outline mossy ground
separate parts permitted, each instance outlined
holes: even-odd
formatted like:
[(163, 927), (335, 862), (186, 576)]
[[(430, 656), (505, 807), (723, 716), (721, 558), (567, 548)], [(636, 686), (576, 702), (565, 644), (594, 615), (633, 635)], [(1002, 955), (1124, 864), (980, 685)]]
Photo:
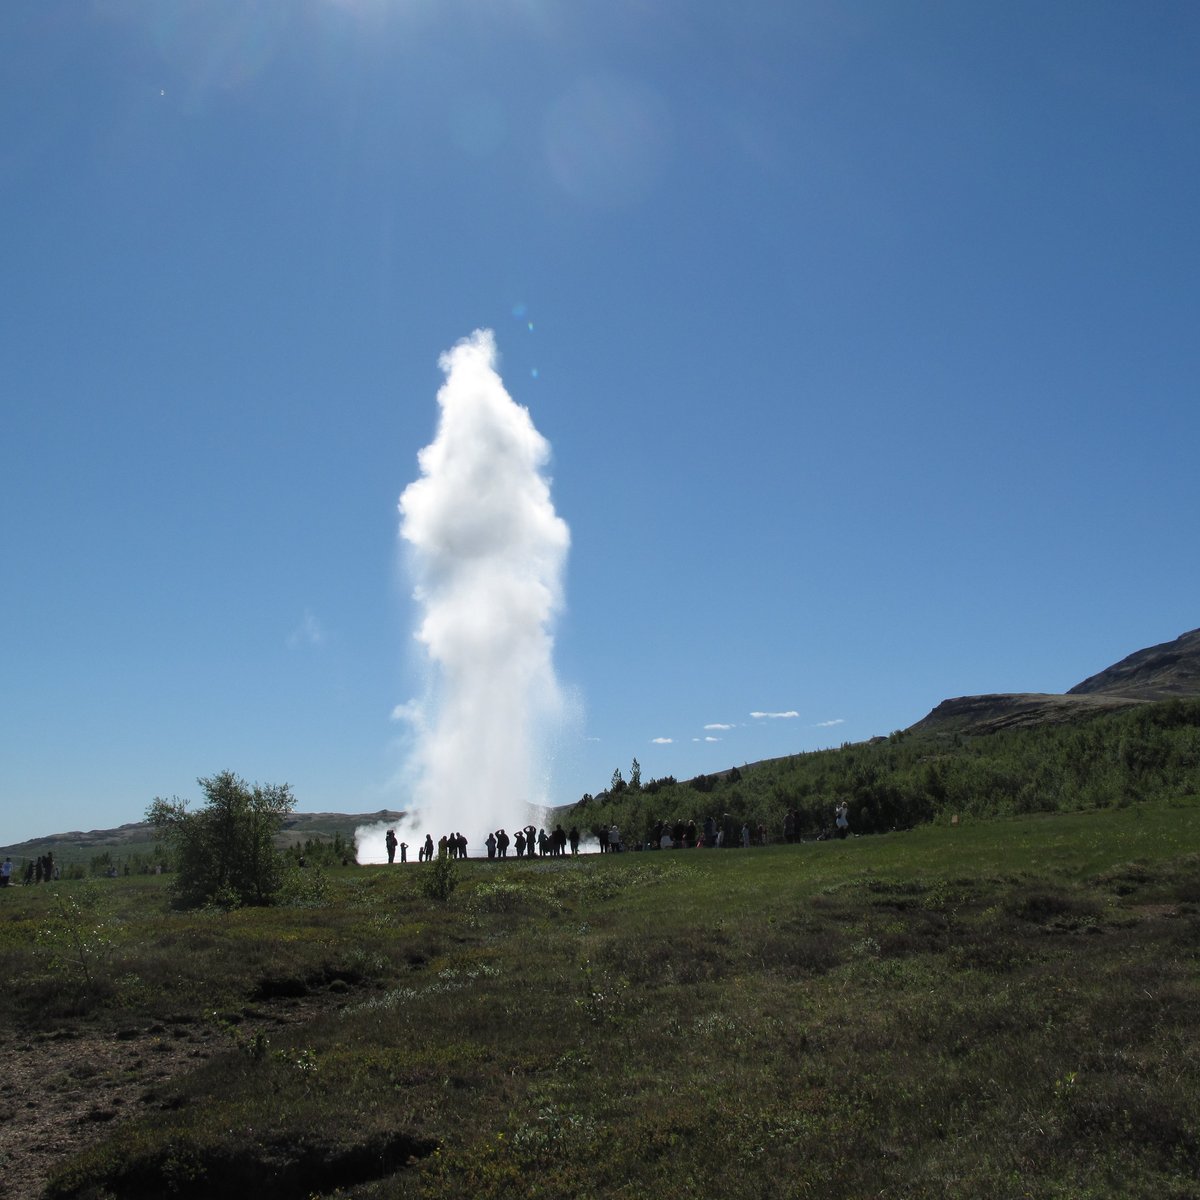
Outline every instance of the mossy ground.
[[(170, 1018), (215, 1031), (224, 1050), (153, 1088), (138, 1117), (107, 1122), (90, 1148), (53, 1165), (50, 1196), (199, 1196), (220, 1188), (263, 1196), (430, 1197), (1068, 1197), (1200, 1195), (1200, 1060), (1195, 1015), (1200, 997), (1200, 803), (1194, 798), (1125, 809), (919, 829), (908, 833), (781, 847), (463, 864), (447, 901), (425, 895), (421, 866), (346, 869), (288, 906), (223, 914), (173, 914), (157, 880), (114, 880), (77, 894), (76, 914), (62, 914), (47, 888), (16, 889), (0, 908), (0, 945), (16, 968), (3, 1015), (13, 1030), (144, 1028)], [(311, 1004), (312, 1018), (274, 1026), (259, 1019), (272, 1004)], [(91, 950), (66, 935), (70, 921), (86, 924)]]

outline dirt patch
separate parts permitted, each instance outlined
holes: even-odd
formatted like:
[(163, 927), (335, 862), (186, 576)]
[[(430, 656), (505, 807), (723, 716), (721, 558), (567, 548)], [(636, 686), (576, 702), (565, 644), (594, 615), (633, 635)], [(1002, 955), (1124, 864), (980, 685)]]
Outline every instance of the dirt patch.
[[(41, 1196), (52, 1169), (106, 1135), (114, 1122), (131, 1120), (158, 1104), (161, 1085), (233, 1047), (228, 1030), (212, 1023), (182, 1018), (141, 1027), (102, 1031), (80, 1026), (45, 1032), (9, 1035), (3, 1050), (3, 1091), (0, 1095), (0, 1198)], [(304, 1023), (345, 1003), (346, 995), (336, 992), (258, 1005), (241, 1015), (240, 1036)]]

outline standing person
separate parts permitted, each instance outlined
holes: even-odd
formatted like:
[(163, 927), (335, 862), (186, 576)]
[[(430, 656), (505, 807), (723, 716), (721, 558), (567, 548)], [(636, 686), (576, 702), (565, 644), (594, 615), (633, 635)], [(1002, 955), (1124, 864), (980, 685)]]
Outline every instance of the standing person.
[(434, 844), (431, 834), (427, 833), (424, 845), (424, 856), (426, 862), (431, 862), (434, 854)]
[(844, 839), (848, 834), (849, 825), (848, 816), (848, 804), (844, 799), (839, 805), (836, 811), (836, 818), (835, 822), (837, 830), (837, 836)]
[(400, 852), (400, 860), (402, 864), (406, 863), (406, 852), (409, 845), (405, 842), (401, 842), (399, 846)]
[(743, 848), (749, 848), (751, 834), (748, 822), (743, 824), (741, 832), (741, 843)]
[(502, 827), (497, 834), (497, 845), (499, 858), (507, 858), (507, 850), (511, 840), (509, 836)]
[(730, 813), (724, 813), (722, 819), (721, 828), (723, 835), (721, 844), (726, 847), (733, 848), (739, 844), (739, 831), (733, 818)]
[(489, 860), (495, 859), (497, 847), (497, 839), (495, 833), (490, 832), (485, 840), (485, 844), (487, 851), (487, 856)]
[(2, 864), (0, 864), (0, 887), (9, 887), (13, 868), (11, 858), (6, 856)]
[(580, 832), (577, 826), (573, 825), (568, 834), (568, 838), (570, 843), (572, 856), (577, 855), (579, 851), (580, 837)]
[(610, 852), (619, 852), (622, 848), (621, 843), (620, 832), (618, 827), (615, 823), (609, 828), (608, 835), (608, 840)]
[(397, 838), (394, 830), (388, 829), (385, 838), (385, 842), (387, 853), (388, 864), (393, 865), (397, 846)]

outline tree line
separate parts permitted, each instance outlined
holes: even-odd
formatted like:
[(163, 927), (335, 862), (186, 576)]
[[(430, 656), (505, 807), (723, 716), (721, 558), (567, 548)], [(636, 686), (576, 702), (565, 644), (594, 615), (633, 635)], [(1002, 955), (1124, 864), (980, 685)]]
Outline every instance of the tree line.
[(910, 827), (954, 814), (978, 818), (1107, 807), (1180, 795), (1200, 788), (1200, 699), (1164, 701), (1066, 724), (1050, 724), (978, 735), (896, 732), (885, 738), (748, 765), (681, 783), (671, 778), (642, 784), (636, 760), (628, 781), (616, 770), (609, 788), (572, 806), (570, 816), (586, 829), (614, 824), (638, 836), (659, 821), (730, 815), (739, 823), (764, 824), (772, 840), (779, 840), (787, 811), (797, 811), (805, 837), (830, 829), (837, 804), (847, 801), (854, 832), (870, 833)]

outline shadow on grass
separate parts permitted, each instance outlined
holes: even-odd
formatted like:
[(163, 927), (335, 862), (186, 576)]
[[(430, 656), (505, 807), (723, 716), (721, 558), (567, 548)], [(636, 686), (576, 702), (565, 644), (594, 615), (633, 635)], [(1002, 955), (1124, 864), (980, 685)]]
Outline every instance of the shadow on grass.
[(303, 1200), (322, 1191), (353, 1186), (392, 1175), (433, 1153), (437, 1143), (401, 1132), (379, 1133), (353, 1145), (339, 1139), (276, 1137), (264, 1142), (200, 1146), (180, 1137), (142, 1153), (108, 1163), (91, 1163), (84, 1178), (70, 1169), (53, 1181), (45, 1194), (53, 1200), (68, 1197), (89, 1200), (118, 1196), (125, 1200), (154, 1200), (165, 1195), (187, 1200), (217, 1195), (254, 1196), (258, 1200)]

